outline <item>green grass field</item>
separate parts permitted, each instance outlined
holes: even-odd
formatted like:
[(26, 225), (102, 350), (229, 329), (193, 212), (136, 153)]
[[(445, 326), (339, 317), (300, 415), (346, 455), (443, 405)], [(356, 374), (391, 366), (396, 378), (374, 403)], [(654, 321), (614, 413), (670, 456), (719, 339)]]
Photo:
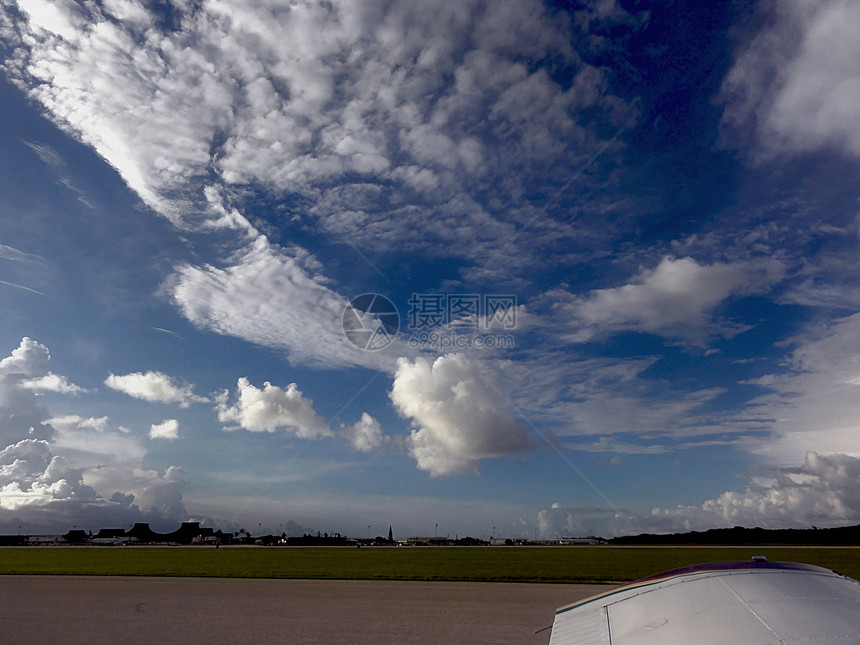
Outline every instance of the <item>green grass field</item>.
[(487, 547), (337, 548), (271, 547), (267, 548), (157, 547), (0, 547), (0, 574), (122, 575), (127, 576), (176, 576), (327, 579), (487, 581), (574, 583), (614, 583), (630, 581), (662, 571), (692, 564), (721, 560), (747, 560), (753, 555), (765, 555), (772, 561), (795, 561), (818, 565), (860, 579), (860, 548), (706, 547), (702, 548), (580, 546), (576, 547)]

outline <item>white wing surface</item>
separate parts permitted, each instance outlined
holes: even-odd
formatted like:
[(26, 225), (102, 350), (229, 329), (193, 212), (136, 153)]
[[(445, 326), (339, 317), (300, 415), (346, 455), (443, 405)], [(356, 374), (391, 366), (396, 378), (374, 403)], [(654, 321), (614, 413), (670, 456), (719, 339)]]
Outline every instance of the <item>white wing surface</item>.
[(644, 579), (595, 597), (557, 609), (549, 645), (717, 645), (860, 644), (860, 582), (819, 567), (793, 563), (755, 561), (712, 563), (678, 570)]

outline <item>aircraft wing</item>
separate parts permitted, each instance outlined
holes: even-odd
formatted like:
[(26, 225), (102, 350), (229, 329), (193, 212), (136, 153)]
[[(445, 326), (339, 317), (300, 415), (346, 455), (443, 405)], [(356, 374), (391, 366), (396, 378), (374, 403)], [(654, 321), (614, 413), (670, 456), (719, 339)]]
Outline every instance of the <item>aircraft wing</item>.
[(749, 562), (719, 562), (693, 566), (653, 576), (556, 610), (549, 645), (763, 645), (829, 643), (860, 643), (860, 582), (823, 568), (803, 564), (767, 561), (762, 557)]

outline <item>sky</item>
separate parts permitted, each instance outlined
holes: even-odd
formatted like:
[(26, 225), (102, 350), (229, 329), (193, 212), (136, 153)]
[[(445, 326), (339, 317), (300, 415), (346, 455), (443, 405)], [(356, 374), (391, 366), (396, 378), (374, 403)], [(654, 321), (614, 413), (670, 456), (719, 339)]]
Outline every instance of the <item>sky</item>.
[(823, 527), (860, 523), (860, 39), (860, 5), (851, 0), (727, 2), (480, 0), (442, 1), (0, 0), (0, 532), (37, 533), (149, 523), (160, 531), (190, 520), (226, 530), (338, 532), (356, 537), (421, 535), (539, 537), (701, 530), (724, 526)]

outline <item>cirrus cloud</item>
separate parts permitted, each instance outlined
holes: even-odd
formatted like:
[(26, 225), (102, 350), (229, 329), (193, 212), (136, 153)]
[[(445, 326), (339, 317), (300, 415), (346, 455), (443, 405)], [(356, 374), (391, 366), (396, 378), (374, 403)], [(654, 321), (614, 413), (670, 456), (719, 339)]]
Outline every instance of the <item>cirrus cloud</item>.
[(733, 67), (724, 80), (721, 94), (726, 106), (724, 122), (736, 130), (749, 129), (753, 131), (760, 154), (769, 157), (781, 152), (797, 153), (826, 149), (836, 149), (860, 158), (860, 134), (854, 125), (860, 118), (860, 79), (857, 72), (857, 61), (860, 56), (860, 42), (855, 36), (860, 26), (860, 6), (850, 0), (826, 0), (810, 3), (799, 0), (778, 0), (772, 3), (762, 3), (759, 19), (764, 19), (765, 26), (742, 44)]
[(388, 352), (365, 352), (352, 345), (343, 333), (343, 314), (349, 303), (331, 288), (313, 257), (299, 249), (287, 250), (273, 245), (263, 236), (258, 236), (248, 248), (238, 253), (228, 267), (180, 265), (165, 286), (181, 312), (195, 325), (226, 335), (236, 336), (263, 346), (288, 349), (293, 359), (326, 365), (360, 365), (386, 369), (392, 364)]
[(749, 428), (752, 420), (755, 429), (768, 431), (764, 440), (759, 433), (744, 440), (742, 446), (749, 452), (762, 456), (770, 462), (782, 466), (789, 464), (797, 455), (812, 449), (822, 453), (841, 453), (860, 457), (860, 403), (857, 398), (860, 387), (860, 353), (857, 348), (857, 339), (860, 334), (860, 314), (854, 314), (807, 331), (784, 342), (791, 348), (779, 372), (761, 375), (744, 383), (761, 388), (761, 394), (753, 399), (740, 411), (738, 425)]

